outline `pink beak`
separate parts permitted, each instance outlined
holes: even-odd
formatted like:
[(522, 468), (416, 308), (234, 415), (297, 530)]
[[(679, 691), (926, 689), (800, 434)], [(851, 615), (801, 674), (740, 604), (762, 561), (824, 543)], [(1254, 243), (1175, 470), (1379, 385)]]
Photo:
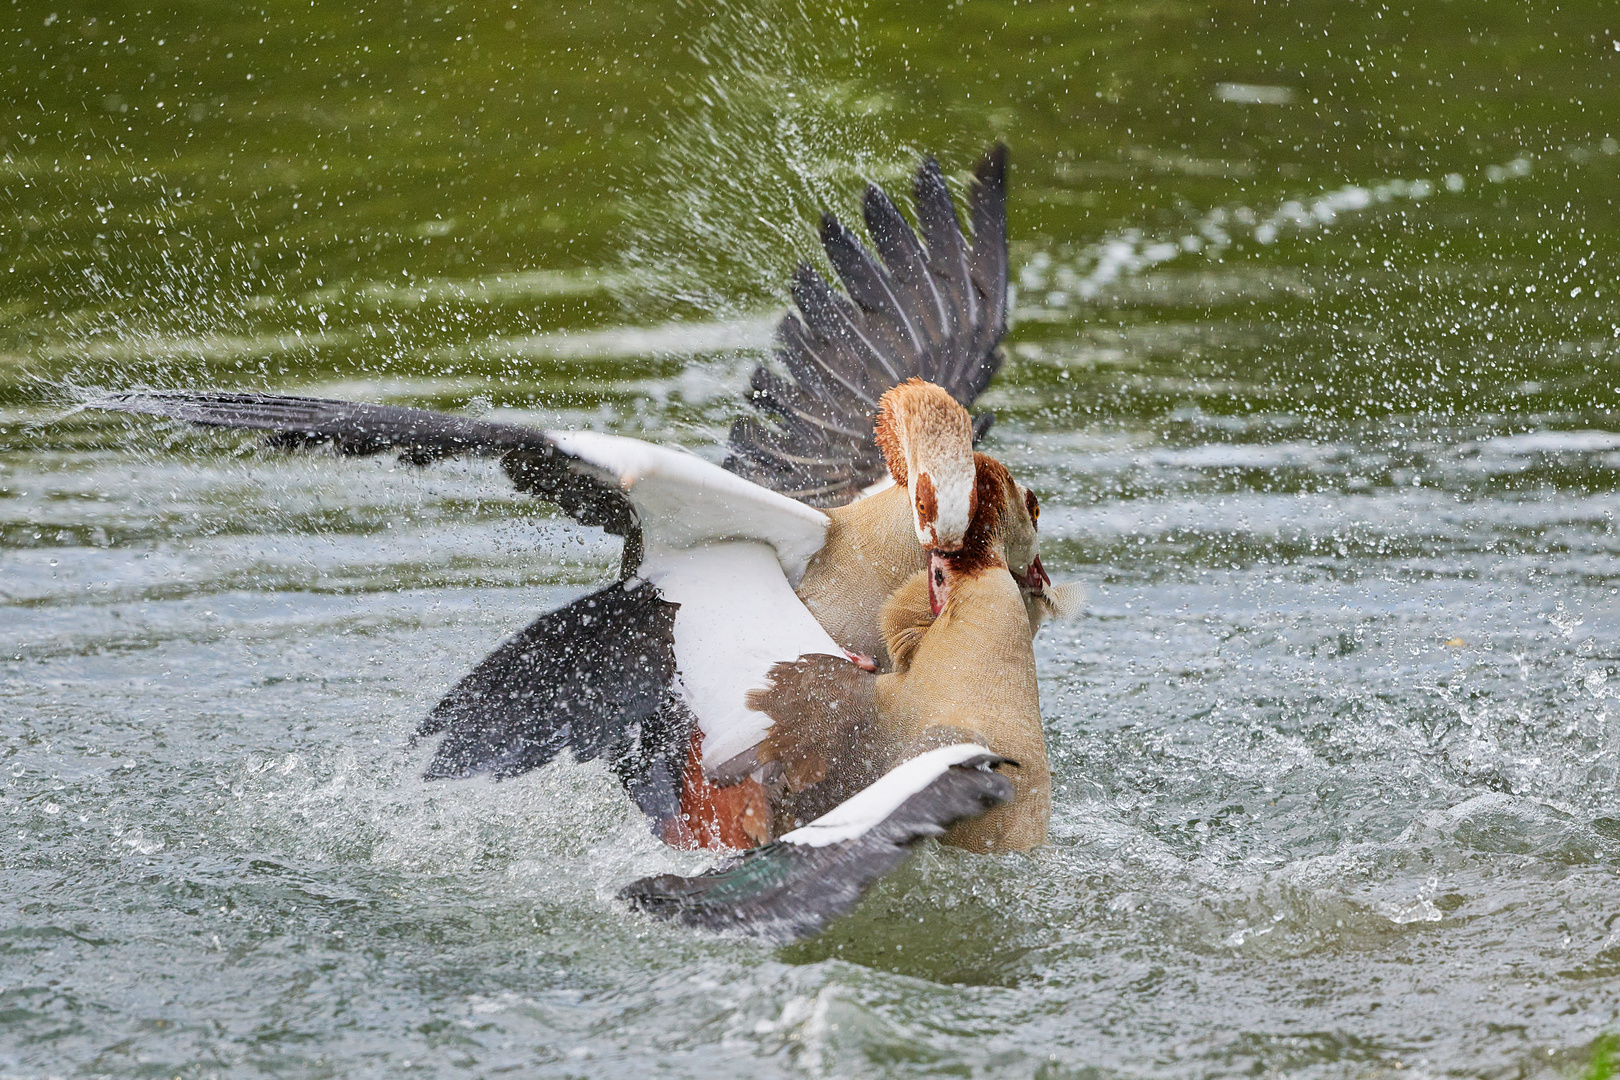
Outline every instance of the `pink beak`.
[(1020, 580), (1020, 584), (1025, 588), (1033, 592), (1038, 592), (1051, 584), (1051, 580), (1042, 566), (1038, 554), (1032, 561)]
[(945, 558), (936, 551), (930, 551), (927, 570), (930, 608), (934, 617), (940, 615), (948, 599), (949, 591), (949, 574)]

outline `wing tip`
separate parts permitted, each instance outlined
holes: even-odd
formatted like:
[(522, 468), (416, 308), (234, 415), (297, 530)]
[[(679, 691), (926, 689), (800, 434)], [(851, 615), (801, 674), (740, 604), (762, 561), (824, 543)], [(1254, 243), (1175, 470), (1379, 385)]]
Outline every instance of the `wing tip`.
[(907, 232), (911, 231), (894, 201), (884, 190), (874, 183), (868, 183), (862, 200), (863, 214), (868, 230), (876, 241), (888, 229), (896, 229), (903, 226)]

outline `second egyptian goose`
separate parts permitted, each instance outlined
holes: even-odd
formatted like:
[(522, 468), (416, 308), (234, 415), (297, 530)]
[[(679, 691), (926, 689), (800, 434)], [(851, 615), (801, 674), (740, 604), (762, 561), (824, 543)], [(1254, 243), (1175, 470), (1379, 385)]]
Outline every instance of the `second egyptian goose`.
[(988, 853), (1031, 849), (1046, 840), (1050, 813), (1050, 776), (1036, 684), (1031, 623), (1022, 591), (1005, 564), (1007, 534), (1025, 505), (1021, 489), (998, 461), (978, 455), (973, 516), (961, 547), (950, 557), (931, 552), (927, 565), (884, 605), (883, 624), (897, 670), (875, 677), (827, 655), (809, 655), (774, 666), (769, 685), (750, 696), (751, 705), (770, 717), (773, 725), (754, 757), (760, 774), (770, 776), (770, 799), (760, 818), (777, 839), (694, 877), (667, 875), (637, 880), (619, 895), (648, 914), (693, 925), (785, 940), (816, 933), (832, 918), (851, 909), (875, 880), (899, 864), (919, 841), (934, 835), (965, 849)]
[(975, 743), (1020, 765), (1010, 773), (1015, 795), (1009, 804), (955, 831), (950, 841), (979, 852), (1026, 849), (1044, 841), (1050, 806), (1050, 774), (1040, 717), (1029, 610), (1020, 584), (1006, 566), (1007, 536), (1031, 529), (1022, 489), (999, 461), (978, 454), (975, 512), (960, 549), (949, 557), (936, 553), (883, 605), (882, 626), (896, 670), (864, 677), (821, 656), (806, 656), (773, 667), (770, 685), (751, 696), (751, 705), (772, 718), (772, 726), (754, 756), (778, 780), (777, 830), (822, 813), (904, 759), (945, 744)]

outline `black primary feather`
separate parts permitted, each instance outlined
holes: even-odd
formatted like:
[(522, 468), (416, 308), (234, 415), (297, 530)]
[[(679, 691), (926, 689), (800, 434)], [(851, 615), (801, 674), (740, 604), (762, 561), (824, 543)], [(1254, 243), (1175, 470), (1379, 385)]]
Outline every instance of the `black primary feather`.
[(819, 934), (831, 921), (853, 910), (872, 884), (901, 865), (921, 840), (942, 835), (953, 823), (979, 815), (1013, 798), (1012, 782), (992, 770), (1004, 760), (987, 753), (951, 767), (859, 836), (817, 848), (780, 840), (755, 849), (697, 876), (660, 875), (634, 881), (617, 895), (637, 910), (691, 927), (735, 931), (777, 942), (797, 940)]
[(514, 777), (551, 761), (566, 747), (577, 761), (605, 758), (642, 808), (657, 821), (678, 812), (680, 782), (693, 720), (674, 692), (673, 623), (677, 605), (664, 601), (653, 584), (620, 582), (545, 614), (496, 649), (446, 694), (417, 730), (417, 738), (444, 735), (423, 777), (431, 780), (487, 774), (497, 779)]
[(290, 448), (326, 445), (345, 455), (363, 456), (396, 449), (409, 460), (421, 463), (438, 458), (466, 454), (496, 456), (515, 450), (543, 450), (551, 445), (542, 432), (524, 427), (403, 407), (250, 392), (127, 391), (108, 394), (87, 403), (90, 407), (163, 416), (206, 426), (260, 430), (271, 433), (274, 444)]
[[(762, 364), (752, 378), (750, 403), (757, 415), (740, 417), (731, 428), (726, 468), (760, 484), (820, 507), (847, 503), (886, 473), (872, 430), (878, 399), (889, 388), (916, 376), (938, 383), (966, 407), (976, 400), (1002, 365), (999, 344), (1006, 330), (1008, 269), (1006, 242), (1006, 146), (997, 143), (978, 163), (968, 187), (967, 208), (974, 241), (968, 245), (938, 162), (925, 158), (917, 172), (913, 190), (920, 238), (881, 189), (867, 188), (862, 211), (876, 256), (831, 214), (823, 217), (820, 241), (847, 296), (838, 292), (810, 267), (800, 267), (791, 282), (798, 313), (785, 316), (777, 330), (775, 356), (790, 376), (784, 380)], [(975, 417), (975, 440), (989, 428), (990, 416)]]

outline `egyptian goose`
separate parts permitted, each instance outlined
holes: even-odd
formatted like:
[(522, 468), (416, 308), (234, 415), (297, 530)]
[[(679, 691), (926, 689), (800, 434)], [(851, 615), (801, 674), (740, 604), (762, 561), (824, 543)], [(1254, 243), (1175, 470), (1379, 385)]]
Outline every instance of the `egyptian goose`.
[[(549, 670), (546, 699), (529, 703), (522, 724), (509, 729), (451, 728), (427, 774), (450, 775), (471, 759), (497, 775), (521, 772), (569, 747), (577, 758), (604, 757), (669, 841), (748, 848), (771, 840), (816, 849), (817, 858), (792, 862), (801, 872), (820, 867), (828, 895), (786, 894), (761, 926), (817, 926), (854, 902), (864, 887), (913, 844), (1014, 797), (1018, 784), (992, 772), (1004, 757), (972, 736), (936, 740), (918, 764), (892, 756), (895, 769), (869, 783), (853, 757), (821, 792), (850, 791), (851, 797), (801, 828), (785, 829), (764, 782), (774, 760), (758, 754), (781, 711), (760, 700), (796, 662), (877, 679), (852, 663), (792, 590), (824, 543), (831, 523), (825, 512), (757, 485), (689, 453), (612, 435), (481, 425), (479, 439), (506, 447), (503, 463), (519, 486), (545, 494), (582, 521), (622, 531), (636, 560), (630, 578), (566, 606), (516, 653), (510, 641), (495, 657)], [(1011, 481), (992, 495), (1009, 508), (989, 509), (983, 461), (964, 438), (959, 449), (975, 466), (975, 484), (955, 497), (964, 505), (910, 515), (913, 531), (937, 539), (942, 519), (968, 522), (955, 553), (929, 552), (930, 563), (978, 558), (984, 543), (1002, 543), (1004, 529), (987, 535), (984, 525), (1025, 508)], [(940, 435), (887, 405), (916, 390), (902, 388), (879, 409), (913, 466), (944, 459), (943, 449), (919, 445)], [(811, 714), (801, 733), (872, 697), (868, 683), (845, 703), (800, 696), (795, 706)], [(1015, 600), (1023, 633), (1030, 633), (1017, 585), (999, 553), (993, 560)], [(940, 633), (943, 621), (928, 629), (900, 678), (916, 677), (928, 635)], [(331, 409), (331, 404), (282, 400), (276, 409)], [(535, 683), (532, 678), (493, 684), (491, 694)], [(937, 594), (947, 601), (941, 621), (950, 616), (954, 577)], [(353, 407), (368, 411), (374, 432), (383, 407)], [(263, 417), (270, 406), (257, 399), (249, 416)]]
[(817, 932), (831, 919), (853, 907), (870, 884), (903, 860), (915, 844), (930, 835), (975, 852), (1025, 851), (1046, 841), (1050, 811), (1050, 773), (1038, 701), (1031, 624), (1022, 589), (1005, 564), (1009, 533), (1034, 532), (1027, 494), (998, 461), (978, 454), (974, 511), (962, 545), (951, 556), (936, 552), (883, 607), (883, 627), (897, 670), (874, 677), (830, 655), (806, 655), (773, 666), (769, 684), (750, 695), (748, 704), (771, 719), (770, 729), (750, 758), (757, 778), (767, 778), (756, 820), (775, 840), (695, 877), (667, 875), (637, 880), (619, 894), (632, 905), (657, 917), (782, 940)]

